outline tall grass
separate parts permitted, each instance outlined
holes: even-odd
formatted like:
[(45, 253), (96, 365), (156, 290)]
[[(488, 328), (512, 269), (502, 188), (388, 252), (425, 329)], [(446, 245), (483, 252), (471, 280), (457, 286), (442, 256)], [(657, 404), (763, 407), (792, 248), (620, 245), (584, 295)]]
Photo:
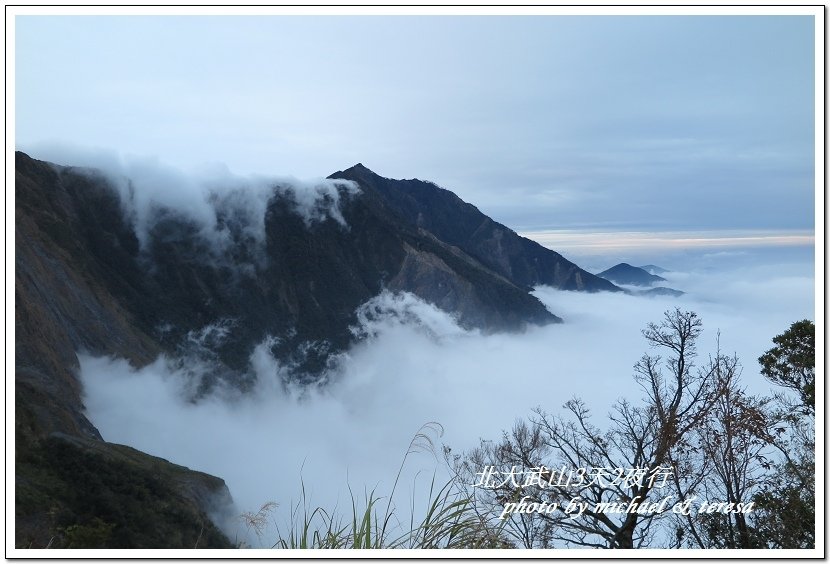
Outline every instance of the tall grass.
[[(277, 539), (271, 547), (294, 549), (377, 549), (498, 548), (508, 546), (500, 530), (495, 529), (476, 513), (472, 499), (458, 489), (452, 479), (439, 487), (434, 474), (431, 481), (425, 510), (420, 515), (413, 492), (408, 518), (401, 521), (394, 499), (407, 460), (413, 453), (427, 451), (435, 453), (435, 446), (431, 435), (443, 435), (443, 429), (439, 423), (430, 422), (423, 426), (413, 437), (400, 465), (391, 492), (383, 498), (375, 490), (364, 491), (362, 503), (358, 501), (349, 487), (351, 502), (350, 517), (342, 517), (335, 507), (331, 512), (319, 507), (311, 508), (303, 482), (301, 501), (291, 508), (288, 530), (282, 531), (277, 528)], [(260, 538), (269, 517), (277, 504), (266, 504), (256, 513), (243, 514), (243, 523)]]

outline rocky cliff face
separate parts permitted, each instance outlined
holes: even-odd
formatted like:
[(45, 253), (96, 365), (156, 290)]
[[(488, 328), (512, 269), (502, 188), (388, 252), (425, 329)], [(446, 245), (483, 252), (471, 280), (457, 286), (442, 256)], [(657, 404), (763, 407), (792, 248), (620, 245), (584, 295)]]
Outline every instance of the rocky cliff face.
[(130, 308), (124, 306), (137, 291), (132, 282), (137, 266), (129, 259), (137, 253), (135, 237), (124, 223), (114, 191), (101, 179), (79, 175), (16, 154), (15, 281), (15, 479), (16, 547), (111, 547), (230, 547), (230, 542), (210, 518), (230, 509), (230, 495), (222, 479), (191, 471), (137, 451), (102, 441), (98, 430), (84, 417), (76, 351), (122, 356), (139, 365), (150, 361), (162, 350)]
[[(19, 293), (27, 293), (21, 313), (44, 307), (38, 327), (64, 327), (64, 332), (47, 340), (61, 344), (51, 368), (61, 371), (72, 364), (75, 350), (83, 349), (95, 354), (118, 354), (141, 364), (161, 351), (175, 352), (193, 333), (221, 321), (231, 328), (214, 348), (229, 371), (245, 370), (252, 348), (268, 334), (279, 339), (273, 351), (277, 357), (295, 364), (298, 379), (322, 370), (330, 352), (344, 349), (354, 338), (349, 328), (356, 322), (355, 309), (384, 290), (407, 291), (456, 315), (463, 326), (487, 331), (520, 330), (527, 325), (560, 321), (527, 292), (534, 283), (553, 283), (564, 288), (599, 288), (592, 276), (548, 250), (538, 248), (540, 257), (515, 257), (529, 243), (478, 213), (492, 229), (464, 244), (435, 221), (436, 233), (411, 221), (396, 204), (396, 193), (376, 190), (377, 176), (367, 172), (357, 178), (360, 194), (340, 193), (340, 218), (328, 217), (312, 223), (296, 212), (292, 198), (274, 193), (265, 207), (264, 238), (258, 245), (237, 237), (219, 251), (200, 225), (176, 209), (156, 209), (143, 242), (124, 218), (124, 204), (101, 176), (71, 168), (49, 166), (19, 154), (20, 228), (21, 253)], [(449, 221), (454, 212), (464, 217), (465, 203), (457, 209), (438, 203), (434, 209)], [(216, 205), (216, 217), (228, 224), (233, 222), (234, 208)], [(50, 257), (57, 253), (70, 260), (65, 268)], [(49, 244), (54, 252), (39, 253), (35, 246)], [(433, 204), (425, 198), (420, 215), (425, 215)], [(67, 292), (74, 292), (70, 300), (54, 303)], [(487, 251), (495, 243), (504, 247), (497, 253)], [(75, 326), (78, 322), (89, 330), (79, 334)], [(239, 226), (230, 225), (226, 232), (239, 231)]]
[[(244, 193), (212, 194), (208, 222), (184, 209), (154, 205), (138, 211), (132, 207), (133, 186), (125, 190), (99, 172), (49, 164), (16, 153), (15, 285), (16, 513), (18, 546), (193, 546), (229, 546), (229, 542), (210, 521), (219, 506), (228, 509), (229, 495), (222, 481), (104, 441), (84, 415), (76, 353), (122, 357), (141, 367), (163, 353), (185, 359), (189, 354), (210, 355), (215, 375), (245, 388), (250, 354), (268, 336), (272, 354), (292, 369), (296, 380), (313, 379), (325, 369), (333, 353), (344, 349), (357, 338), (352, 330), (358, 307), (385, 290), (409, 292), (457, 316), (459, 324), (487, 331), (518, 331), (529, 325), (561, 321), (528, 292), (535, 283), (576, 290), (617, 290), (613, 284), (593, 276), (554, 253), (516, 235), (451, 194), (426, 182), (385, 180), (359, 165), (332, 176), (353, 183), (329, 183), (305, 202), (308, 214), (297, 213), (305, 197), (289, 187), (271, 187), (256, 218)], [(145, 529), (153, 522), (161, 524), (149, 533)]]

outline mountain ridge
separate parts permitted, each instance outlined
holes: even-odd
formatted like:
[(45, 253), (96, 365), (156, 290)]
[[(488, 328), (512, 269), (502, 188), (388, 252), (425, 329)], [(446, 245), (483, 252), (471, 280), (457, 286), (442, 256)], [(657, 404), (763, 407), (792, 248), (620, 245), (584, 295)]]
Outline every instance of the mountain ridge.
[[(522, 287), (529, 288), (538, 285), (547, 285), (564, 290), (593, 291), (620, 291), (615, 285), (580, 268), (557, 253), (531, 240), (520, 236), (513, 230), (489, 218), (473, 205), (464, 201), (455, 194), (431, 182), (416, 179), (395, 181), (379, 175), (359, 163), (348, 169), (331, 174), (328, 178), (352, 180), (383, 193), (394, 210), (410, 224), (434, 233), (441, 239), (479, 260), (484, 265)], [(523, 253), (529, 255), (527, 259), (520, 258)]]
[[(487, 331), (521, 331), (530, 326), (562, 321), (529, 293), (532, 286), (545, 282), (565, 290), (619, 290), (485, 216), (474, 206), (429, 182), (385, 180), (361, 165), (333, 174), (357, 179), (358, 191), (332, 185), (315, 195), (314, 208), (337, 205), (333, 211), (306, 217), (298, 213), (298, 194), (274, 189), (262, 208), (262, 233), (254, 236), (231, 198), (213, 200), (214, 232), (183, 210), (156, 205), (147, 211), (145, 231), (139, 232), (128, 196), (100, 171), (44, 162), (17, 151), (15, 161), (15, 395), (17, 508), (16, 546), (44, 546), (56, 532), (70, 526), (89, 527), (108, 546), (124, 546), (138, 537), (145, 546), (161, 544), (173, 525), (155, 504), (141, 519), (116, 514), (110, 504), (116, 491), (133, 491), (133, 481), (155, 480), (147, 469), (157, 468), (154, 488), (168, 493), (188, 535), (178, 535), (165, 546), (189, 546), (200, 522), (209, 522), (214, 500), (231, 498), (223, 481), (135, 451), (123, 457), (123, 448), (109, 443), (85, 416), (77, 353), (120, 357), (141, 368), (163, 354), (187, 365), (191, 357), (210, 360), (211, 372), (204, 385), (221, 378), (244, 389), (250, 385), (249, 358), (256, 346), (268, 342), (269, 351), (299, 382), (312, 381), (328, 369), (334, 354), (355, 343), (356, 308), (384, 291), (407, 292), (455, 316), (461, 326)], [(98, 511), (55, 489), (56, 482), (70, 488), (79, 479), (69, 471), (80, 463), (112, 479), (84, 496), (96, 500)], [(158, 537), (140, 536), (145, 518), (167, 524)], [(210, 546), (231, 546), (215, 526), (206, 532)], [(442, 217), (429, 222), (424, 211), (434, 203)], [(463, 216), (462, 227), (454, 230), (450, 222), (455, 210)], [(137, 501), (128, 492), (119, 503), (129, 507)], [(420, 191), (407, 198), (403, 188)], [(62, 532), (61, 542), (72, 543)]]

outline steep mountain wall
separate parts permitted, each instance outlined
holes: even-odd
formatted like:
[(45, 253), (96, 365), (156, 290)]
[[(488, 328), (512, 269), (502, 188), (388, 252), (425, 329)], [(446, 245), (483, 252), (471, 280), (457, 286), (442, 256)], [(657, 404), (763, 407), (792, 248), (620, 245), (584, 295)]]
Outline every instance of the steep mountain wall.
[(112, 190), (103, 183), (79, 179), (19, 153), (16, 157), (15, 281), (15, 544), (18, 548), (101, 547), (117, 548), (138, 547), (228, 547), (232, 544), (211, 520), (232, 510), (229, 492), (221, 479), (192, 471), (129, 448), (104, 442), (96, 428), (84, 417), (76, 351), (122, 356), (137, 364), (149, 362), (161, 350), (122, 302), (133, 291), (129, 279), (136, 274), (128, 257), (136, 255), (135, 240), (124, 224)]
[(16, 509), (18, 546), (183, 546), (201, 542), (217, 547), (231, 544), (210, 521), (232, 507), (223, 481), (105, 441), (84, 415), (77, 352), (125, 358), (139, 368), (163, 354), (177, 359), (209, 359), (213, 378), (221, 378), (244, 389), (251, 383), (250, 356), (264, 342), (297, 381), (312, 380), (324, 373), (333, 355), (354, 343), (358, 307), (385, 291), (410, 293), (454, 315), (462, 326), (487, 331), (522, 331), (525, 327), (561, 321), (528, 292), (535, 283), (577, 290), (616, 290), (615, 286), (580, 269), (557, 254), (520, 237), (446, 191), (426, 182), (386, 180), (359, 166), (334, 175), (342, 179), (308, 187), (288, 184), (260, 187), (256, 193), (238, 187), (202, 194), (192, 202), (197, 210), (147, 200), (129, 179), (114, 178), (99, 171), (52, 165), (17, 152), (15, 192), (15, 332)]

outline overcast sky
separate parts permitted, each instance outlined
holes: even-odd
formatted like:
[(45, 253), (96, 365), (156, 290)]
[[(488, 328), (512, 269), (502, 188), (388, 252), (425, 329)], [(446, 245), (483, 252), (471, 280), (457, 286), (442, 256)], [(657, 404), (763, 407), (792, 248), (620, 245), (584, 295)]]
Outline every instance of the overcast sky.
[(184, 169), (220, 161), (239, 174), (293, 175), (302, 178), (325, 176), (360, 162), (386, 177), (431, 179), (515, 229), (555, 228), (601, 230), (813, 229), (814, 222), (814, 21), (808, 16), (678, 17), (617, 16), (447, 17), (240, 17), (16, 17), (16, 146), (42, 158), (62, 155), (48, 145), (56, 143), (147, 156)]

